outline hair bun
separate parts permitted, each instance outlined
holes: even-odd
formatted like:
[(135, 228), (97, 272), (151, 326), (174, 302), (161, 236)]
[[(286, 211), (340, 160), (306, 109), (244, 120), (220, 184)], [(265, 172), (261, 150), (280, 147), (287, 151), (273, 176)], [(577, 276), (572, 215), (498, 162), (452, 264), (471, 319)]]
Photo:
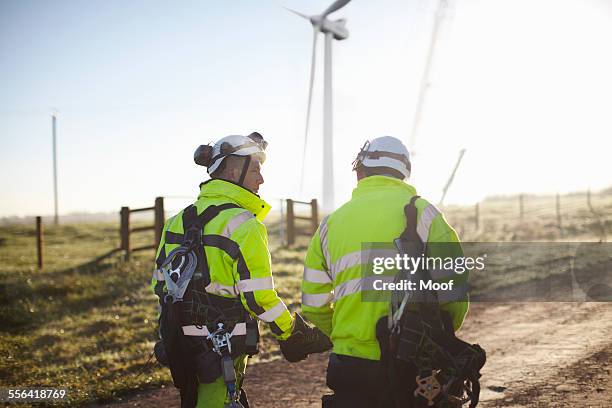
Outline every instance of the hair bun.
[(209, 145), (201, 145), (194, 151), (194, 162), (201, 166), (208, 167), (211, 163), (213, 147)]

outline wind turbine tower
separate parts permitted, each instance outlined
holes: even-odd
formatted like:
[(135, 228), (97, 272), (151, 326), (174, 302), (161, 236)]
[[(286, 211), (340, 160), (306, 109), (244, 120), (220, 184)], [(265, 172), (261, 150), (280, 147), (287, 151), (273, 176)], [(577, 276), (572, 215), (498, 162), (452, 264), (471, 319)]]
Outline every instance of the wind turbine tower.
[(348, 4), (351, 0), (337, 0), (319, 15), (309, 16), (288, 8), (288, 10), (310, 21), (313, 28), (313, 42), (308, 100), (301, 174), (301, 185), (303, 185), (306, 145), (309, 126), (316, 61), (316, 46), (319, 33), (323, 33), (325, 37), (324, 60), (323, 122), (323, 175), (322, 206), (324, 211), (330, 211), (334, 209), (334, 187), (333, 164), (333, 106), (332, 83), (332, 40), (343, 40), (348, 38), (348, 31), (345, 27), (346, 19), (331, 20), (326, 17)]

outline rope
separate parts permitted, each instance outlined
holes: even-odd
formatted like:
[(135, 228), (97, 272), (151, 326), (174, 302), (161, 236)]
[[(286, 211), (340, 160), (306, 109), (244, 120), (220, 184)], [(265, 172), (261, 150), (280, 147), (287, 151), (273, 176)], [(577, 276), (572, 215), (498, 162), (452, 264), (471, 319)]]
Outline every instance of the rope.
[(145, 370), (149, 368), (152, 357), (153, 359), (154, 353), (152, 351), (149, 357), (145, 363), (141, 368), (136, 375), (137, 377), (144, 373)]

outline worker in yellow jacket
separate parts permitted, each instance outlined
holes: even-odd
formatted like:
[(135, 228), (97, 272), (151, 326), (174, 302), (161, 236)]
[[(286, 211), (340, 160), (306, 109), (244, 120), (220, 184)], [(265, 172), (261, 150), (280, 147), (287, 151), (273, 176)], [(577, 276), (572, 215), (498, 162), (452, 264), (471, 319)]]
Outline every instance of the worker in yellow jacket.
[(298, 317), (295, 322), (287, 308), (275, 291), (266, 228), (262, 222), (271, 207), (257, 195), (260, 185), (264, 182), (261, 172), (267, 144), (261, 135), (255, 132), (248, 136), (235, 135), (222, 138), (213, 145), (202, 145), (194, 152), (195, 163), (206, 167), (211, 179), (200, 185), (200, 193), (196, 202), (166, 221), (158, 249), (152, 286), (161, 304), (160, 331), (162, 340), (155, 346), (159, 361), (169, 365), (175, 385), (181, 390), (181, 407), (248, 407), (248, 402), (241, 387), (246, 367), (247, 355), (256, 354), (259, 336), (257, 320), (268, 323), (272, 333), (277, 338), (286, 357), (297, 362), (309, 353), (330, 348), (329, 340), (317, 329), (310, 328)]
[[(326, 382), (334, 392), (334, 397), (324, 396), (324, 407), (370, 408), (378, 406), (384, 385), (380, 373), (381, 350), (376, 335), (376, 323), (389, 313), (389, 301), (367, 301), (365, 294), (373, 290), (371, 280), (363, 275), (362, 266), (372, 263), (377, 250), (365, 249), (367, 243), (393, 243), (407, 226), (404, 208), (417, 194), (415, 188), (404, 181), (410, 176), (411, 165), (408, 151), (398, 139), (387, 136), (374, 139), (364, 145), (353, 164), (358, 180), (350, 201), (323, 219), (311, 242), (306, 256), (302, 285), (302, 311), (307, 318), (332, 339), (334, 352), (330, 355)], [(424, 199), (419, 198), (414, 201), (417, 211), (417, 233), (424, 243), (458, 243), (458, 237), (437, 208)], [(467, 298), (454, 291), (450, 300), (448, 291), (438, 293), (440, 308), (449, 313), (455, 330), (460, 328), (468, 309)], [(433, 274), (436, 281), (443, 282), (452, 280), (460, 292), (466, 290), (467, 274)]]

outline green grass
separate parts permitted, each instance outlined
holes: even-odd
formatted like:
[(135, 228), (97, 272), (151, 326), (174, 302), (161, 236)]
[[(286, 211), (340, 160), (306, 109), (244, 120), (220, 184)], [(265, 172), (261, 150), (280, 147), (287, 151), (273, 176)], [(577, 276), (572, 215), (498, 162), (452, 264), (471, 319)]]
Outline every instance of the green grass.
[[(149, 285), (153, 262), (153, 250), (136, 252), (128, 263), (117, 254), (94, 264), (91, 260), (115, 248), (118, 241), (118, 226), (114, 224), (82, 224), (45, 228), (45, 269), (39, 272), (36, 265), (35, 229), (23, 225), (0, 227), (0, 387), (60, 387), (69, 389), (70, 405), (78, 405), (94, 401), (109, 401), (131, 391), (171, 383), (169, 373), (153, 361), (147, 365), (156, 337), (157, 298), (150, 292)], [(301, 266), (307, 240), (302, 237), (296, 249), (282, 249), (272, 252), (277, 286), (280, 295), (293, 311), (299, 306)], [(279, 357), (278, 348), (267, 327), (262, 326), (262, 351), (254, 360), (267, 360)], [(134, 234), (133, 246), (145, 245), (153, 240), (152, 234)]]
[[(71, 403), (76, 404), (91, 400), (111, 400), (120, 392), (150, 384), (167, 382), (168, 378), (162, 370), (154, 369), (139, 374), (150, 353), (155, 334), (155, 300), (148, 291), (147, 282), (150, 278), (152, 251), (137, 253), (129, 263), (121, 262), (117, 256), (92, 264), (92, 259), (114, 248), (117, 240), (117, 226), (106, 224), (50, 227), (45, 232), (45, 267), (43, 271), (37, 271), (34, 230), (22, 227), (7, 227), (0, 229), (0, 306), (0, 354), (1, 358), (0, 377), (2, 386), (60, 387), (69, 389)], [(136, 244), (145, 244), (152, 236), (137, 239)]]
[[(169, 373), (154, 362), (147, 364), (156, 336), (156, 298), (148, 288), (153, 262), (153, 250), (136, 253), (129, 262), (123, 262), (118, 254), (96, 263), (91, 261), (116, 247), (118, 243), (118, 225), (101, 223), (45, 227), (45, 269), (37, 271), (35, 233), (33, 226), (18, 225), (0, 227), (0, 387), (60, 387), (69, 389), (70, 405), (80, 405), (95, 401), (110, 401), (133, 391), (171, 383)], [(584, 208), (576, 208), (563, 217), (566, 233), (562, 238), (557, 229), (553, 205), (550, 212), (521, 222), (509, 216), (516, 206), (513, 200), (485, 202), (481, 208), (483, 219), (480, 230), (470, 230), (472, 209), (453, 207), (447, 210), (448, 220), (458, 229), (463, 240), (499, 241), (597, 238), (599, 223)], [(272, 255), (275, 283), (280, 296), (293, 311), (299, 309), (302, 263), (309, 237), (304, 236), (290, 249), (273, 246)], [(261, 361), (279, 358), (278, 349), (266, 325), (263, 329), (261, 352), (254, 360)], [(135, 248), (153, 241), (152, 233), (136, 234), (132, 244)], [(601, 206), (609, 215), (612, 211), (612, 200), (606, 199)], [(276, 225), (269, 227), (272, 243), (277, 242)], [(609, 217), (602, 222), (611, 233), (612, 227)], [(488, 282), (494, 286), (502, 283)]]

